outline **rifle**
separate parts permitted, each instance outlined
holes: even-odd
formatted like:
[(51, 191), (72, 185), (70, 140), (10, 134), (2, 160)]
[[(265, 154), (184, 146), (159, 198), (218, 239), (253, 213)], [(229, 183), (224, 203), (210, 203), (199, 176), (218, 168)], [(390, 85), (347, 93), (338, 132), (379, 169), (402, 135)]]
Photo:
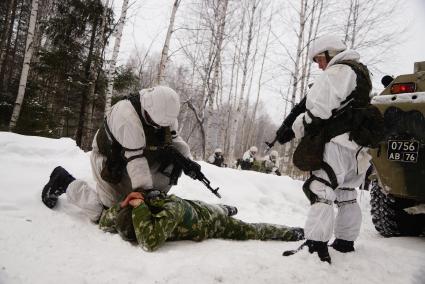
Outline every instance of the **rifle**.
[[(219, 187), (215, 189), (211, 188), (210, 182), (201, 171), (201, 167), (199, 164), (184, 156), (173, 146), (166, 146), (165, 149), (169, 154), (172, 158), (174, 166), (177, 170), (176, 171), (181, 169), (184, 173), (192, 178), (192, 179), (201, 181), (211, 192), (219, 198), (222, 196), (218, 193)], [(172, 182), (170, 179), (170, 183)]]
[[(294, 106), (290, 113), (285, 119), (282, 124), (279, 128), (273, 141), (271, 142), (264, 142), (267, 146), (266, 151), (267, 152), (271, 149), (278, 140), (279, 138), (279, 133), (286, 128), (291, 128), (296, 118), (302, 113), (306, 111), (306, 97), (304, 97), (299, 103)], [(285, 142), (288, 142), (293, 139), (289, 139), (291, 140)]]

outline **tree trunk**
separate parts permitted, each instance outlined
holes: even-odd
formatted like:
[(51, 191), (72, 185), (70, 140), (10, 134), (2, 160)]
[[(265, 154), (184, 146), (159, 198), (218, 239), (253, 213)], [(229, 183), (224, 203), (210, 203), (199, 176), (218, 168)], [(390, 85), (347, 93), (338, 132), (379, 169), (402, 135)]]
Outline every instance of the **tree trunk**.
[[(21, 29), (22, 23), (23, 12), (24, 10), (22, 6), (21, 6), (16, 34), (13, 46), (13, 49), (9, 57), (6, 56), (5, 65), (6, 65), (10, 66), (8, 72), (8, 73), (4, 79), (4, 77), (0, 75), (0, 79), (2, 79), (3, 85), (3, 92), (7, 94), (9, 86), (12, 78), (13, 72), (16, 69), (14, 65), (18, 63), (14, 61), (15, 58), (18, 45), (18, 41)], [(5, 70), (7, 68), (5, 68), (1, 70)]]
[[(81, 102), (79, 116), (78, 125), (76, 135), (76, 143), (81, 149), (82, 145), (84, 132), (86, 115), (88, 102), (89, 98), (88, 95), (88, 91), (83, 89), (81, 96)], [(92, 62), (96, 39), (96, 35), (99, 18), (100, 17), (96, 16), (93, 23), (90, 40), (90, 45), (86, 63), (85, 66), (85, 74), (86, 84), (88, 85), (90, 78)]]
[[(3, 63), (4, 51), (3, 51), (10, 31), (10, 27), (9, 23), (11, 16), (11, 11), (15, 10), (16, 6), (15, 0), (10, 0), (7, 5), (5, 17), (4, 26), (5, 28), (0, 38), (0, 59), (1, 57), (0, 65), (0, 69), (2, 68), (1, 64)], [(12, 21), (13, 23), (13, 18)]]
[(293, 73), (293, 82), (291, 100), (291, 109), (296, 103), (296, 96), (299, 82), (300, 62), (302, 55), (302, 47), (304, 39), (305, 21), (305, 17), (307, 2), (309, 0), (301, 0), (301, 9), (299, 14), (300, 20), (297, 46), (296, 55)]
[(265, 62), (267, 55), (269, 43), (271, 31), (271, 25), (273, 16), (272, 12), (269, 19), (269, 25), (264, 50), (259, 77), (258, 82), (258, 87), (256, 100), (253, 111), (251, 119), (249, 125), (248, 134), (248, 138), (247, 139), (248, 143), (252, 143), (251, 141), (252, 131), (252, 127), (255, 121), (261, 91), (262, 83), (262, 79)]
[[(14, 2), (12, 10), (12, 14), (10, 19), (10, 23), (8, 29), (6, 29), (8, 33), (6, 45), (5, 52), (0, 52), (0, 89), (3, 89), (3, 85), (5, 72), (7, 65), (6, 63), (9, 56), (10, 51), (13, 32), (13, 27), (15, 20), (17, 1), (13, 0), (12, 2)], [(5, 24), (7, 25), (7, 21)]]
[(114, 78), (114, 74), (116, 65), (116, 61), (118, 56), (121, 42), (122, 34), (126, 18), (127, 8), (128, 10), (128, 4), (129, 0), (124, 0), (122, 6), (121, 14), (119, 20), (117, 28), (112, 56), (107, 75), (108, 75), (108, 81), (106, 93), (105, 104), (105, 113), (109, 112), (111, 105), (112, 96), (113, 90)]
[(238, 124), (241, 117), (241, 109), (243, 106), (245, 88), (247, 79), (248, 67), (248, 63), (251, 49), (251, 45), (253, 37), (253, 25), (255, 13), (258, 4), (257, 0), (255, 0), (252, 7), (248, 34), (246, 51), (243, 68), (243, 74), (239, 99), (239, 102), (238, 102), (234, 119), (233, 118), (232, 129), (230, 139), (230, 148), (229, 157), (233, 159), (234, 157), (234, 150), (236, 146), (236, 142), (237, 130)]
[(170, 42), (174, 27), (175, 16), (181, 0), (175, 0), (173, 6), (169, 24), (168, 28), (164, 45), (162, 50), (161, 57), (158, 70), (158, 74), (156, 80), (156, 84), (160, 84), (163, 82), (165, 74), (165, 70), (166, 64), (168, 60), (168, 54)]
[(212, 142), (213, 147), (217, 147), (218, 141), (218, 137), (219, 129), (212, 126), (213, 120), (215, 118), (213, 109), (216, 98), (218, 91), (218, 82), (220, 75), (222, 51), (224, 38), (224, 34), (226, 21), (226, 17), (228, 4), (228, 0), (224, 0), (217, 3), (222, 6), (219, 6), (217, 10), (218, 15), (217, 20), (218, 24), (217, 31), (214, 43), (215, 47), (215, 60), (213, 66), (213, 75), (211, 79), (211, 83), (208, 89), (208, 95), (209, 103), (207, 109), (208, 114), (207, 119), (207, 124), (206, 129), (208, 130), (208, 134), (213, 134), (214, 138)]
[(27, 80), (34, 48), (33, 43), (38, 10), (38, 4), (39, 0), (32, 0), (32, 4), (30, 21), (27, 36), (25, 52), (24, 60), (21, 74), (18, 92), (13, 111), (11, 119), (9, 126), (9, 131), (13, 131), (15, 128), (20, 114), (22, 103), (24, 98)]

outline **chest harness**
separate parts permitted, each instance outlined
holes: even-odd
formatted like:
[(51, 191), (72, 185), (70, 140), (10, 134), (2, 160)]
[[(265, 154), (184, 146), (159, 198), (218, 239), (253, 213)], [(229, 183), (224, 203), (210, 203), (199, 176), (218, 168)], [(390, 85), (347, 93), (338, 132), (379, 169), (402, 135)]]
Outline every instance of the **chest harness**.
[[(367, 67), (361, 63), (353, 60), (346, 60), (335, 63), (349, 66), (356, 73), (356, 87), (344, 101), (342, 101), (339, 108), (332, 111), (332, 116), (326, 120), (315, 117), (307, 108), (306, 111), (312, 119), (311, 123), (307, 124), (305, 120), (303, 121), (306, 134), (300, 142), (294, 154), (294, 163), (298, 167), (297, 162), (306, 170), (311, 172), (315, 170), (321, 169), (325, 171), (328, 177), (329, 181), (311, 174), (310, 178), (303, 184), (303, 190), (311, 203), (320, 202), (331, 204), (329, 200), (319, 198), (310, 190), (310, 186), (313, 181), (318, 181), (333, 189), (338, 187), (337, 177), (331, 166), (327, 163), (323, 161), (323, 153), (325, 144), (335, 137), (344, 133), (349, 133), (349, 139), (352, 140), (362, 147), (376, 147), (383, 136), (383, 119), (378, 109), (370, 104), (370, 93), (372, 85)], [(354, 200), (340, 202), (339, 206), (356, 202)], [(357, 156), (362, 148), (355, 154)], [(344, 190), (354, 190), (348, 188)]]
[[(106, 162), (101, 172), (101, 177), (106, 181), (113, 184), (119, 183), (126, 172), (126, 164), (132, 160), (143, 157), (147, 159), (149, 165), (156, 163), (160, 163), (159, 171), (165, 174), (164, 171), (168, 166), (172, 164), (172, 159), (164, 150), (165, 147), (172, 144), (172, 136), (177, 134), (175, 131), (171, 131), (169, 127), (162, 127), (156, 128), (148, 123), (142, 113), (139, 93), (123, 98), (130, 101), (137, 113), (144, 130), (146, 142), (146, 146), (135, 149), (129, 149), (122, 146), (114, 137), (107, 123), (106, 117), (97, 134), (96, 140), (100, 153), (106, 157)], [(143, 154), (134, 155), (127, 159), (124, 155), (125, 152), (133, 152), (140, 151), (143, 150)], [(177, 172), (172, 174), (180, 176)], [(178, 181), (175, 178), (175, 183)], [(170, 176), (170, 174), (165, 175)]]

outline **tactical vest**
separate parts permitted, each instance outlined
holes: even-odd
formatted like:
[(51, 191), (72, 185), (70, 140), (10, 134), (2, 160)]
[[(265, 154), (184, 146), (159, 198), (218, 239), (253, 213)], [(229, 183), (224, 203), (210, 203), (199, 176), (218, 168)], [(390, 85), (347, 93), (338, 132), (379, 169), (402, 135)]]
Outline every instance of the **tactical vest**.
[(315, 135), (323, 129), (326, 129), (326, 137), (328, 141), (334, 137), (350, 131), (356, 127), (351, 124), (359, 109), (365, 108), (370, 105), (370, 98), (369, 96), (372, 86), (368, 70), (366, 66), (359, 62), (352, 60), (343, 60), (335, 64), (341, 64), (349, 66), (356, 74), (356, 86), (355, 88), (340, 105), (340, 108), (332, 111), (332, 116), (328, 119), (323, 119), (315, 117), (308, 109), (306, 111), (312, 119), (311, 123), (304, 122), (305, 131), (306, 135)]
[(372, 85), (367, 67), (361, 63), (353, 60), (345, 60), (337, 63), (349, 66), (356, 73), (356, 87), (341, 104), (339, 109), (332, 111), (332, 116), (326, 120), (315, 117), (307, 110), (306, 111), (312, 119), (312, 123), (308, 124), (304, 121), (305, 133), (293, 155), (293, 162), (300, 170), (307, 171), (313, 171), (322, 168), (323, 163), (323, 153), (325, 144), (335, 137), (344, 133), (349, 133), (349, 138), (361, 146), (368, 147), (377, 147), (383, 136), (383, 119), (381, 114), (378, 109), (370, 104), (370, 93)]
[[(145, 135), (146, 142), (146, 146), (138, 149), (128, 149), (122, 146), (115, 138), (110, 130), (105, 116), (104, 121), (97, 134), (96, 140), (99, 150), (99, 152), (107, 158), (105, 165), (102, 170), (101, 175), (104, 180), (113, 184), (116, 184), (120, 182), (126, 170), (127, 163), (136, 158), (145, 157), (147, 160), (149, 165), (151, 165), (155, 162), (161, 164), (160, 171), (164, 170), (169, 165), (172, 163), (171, 158), (162, 151), (166, 145), (170, 145), (172, 142), (172, 133), (169, 127), (164, 127), (156, 128), (147, 123), (142, 113), (139, 94), (126, 97), (125, 99), (129, 100), (136, 111), (142, 124)], [(126, 151), (139, 151), (143, 149), (143, 154), (133, 156), (128, 159), (125, 158), (124, 153)]]

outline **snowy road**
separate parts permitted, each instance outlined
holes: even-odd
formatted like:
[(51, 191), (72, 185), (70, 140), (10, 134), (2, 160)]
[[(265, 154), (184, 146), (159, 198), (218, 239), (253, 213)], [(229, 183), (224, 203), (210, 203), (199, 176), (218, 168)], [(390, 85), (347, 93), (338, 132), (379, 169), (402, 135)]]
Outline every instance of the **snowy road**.
[[(52, 211), (41, 203), (40, 196), (41, 190), (53, 168), (61, 164), (75, 176), (92, 182), (88, 155), (77, 148), (71, 139), (51, 139), (0, 132), (0, 283), (205, 283), (378, 283), (425, 283), (425, 238), (383, 238), (375, 230), (371, 222), (368, 191), (359, 194), (359, 202), (363, 212), (363, 225), (354, 253), (342, 254), (331, 249), (332, 265), (320, 262), (317, 256), (304, 251), (290, 257), (281, 257), (282, 251), (296, 247), (302, 242), (294, 243), (277, 242), (208, 240), (200, 243), (190, 242), (170, 242), (156, 252), (148, 253), (133, 245), (124, 241), (117, 235), (104, 233), (86, 219), (79, 209), (69, 204), (65, 197), (61, 198), (58, 207)], [(268, 222), (303, 226), (309, 205), (301, 190), (302, 182), (286, 178), (257, 173), (218, 168), (202, 163), (203, 170), (214, 186), (219, 186), (223, 199), (219, 201), (198, 182), (183, 177), (172, 192), (185, 198), (202, 200), (213, 203), (221, 202), (236, 205), (239, 210), (238, 218), (252, 222)]]

